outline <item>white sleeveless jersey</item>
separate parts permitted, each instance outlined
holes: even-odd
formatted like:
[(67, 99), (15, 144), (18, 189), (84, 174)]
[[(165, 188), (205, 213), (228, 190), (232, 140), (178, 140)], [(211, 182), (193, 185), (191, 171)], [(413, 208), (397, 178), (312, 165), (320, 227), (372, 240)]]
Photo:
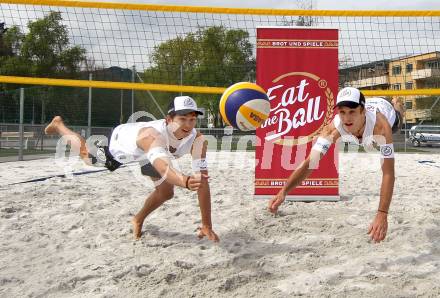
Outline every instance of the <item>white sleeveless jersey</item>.
[(389, 123), (391, 127), (393, 126), (396, 116), (394, 108), (391, 103), (382, 98), (368, 98), (365, 104), (366, 114), (366, 122), (364, 132), (362, 138), (362, 142), (359, 144), (358, 138), (353, 135), (345, 130), (338, 114), (334, 117), (333, 124), (340, 134), (343, 142), (348, 142), (358, 144), (370, 149), (374, 142), (373, 133), (376, 122), (376, 115), (378, 111), (385, 116)]
[(137, 146), (136, 142), (140, 129), (149, 127), (153, 128), (163, 136), (167, 143), (164, 149), (173, 157), (178, 158), (186, 154), (190, 153), (192, 146), (197, 134), (195, 128), (191, 131), (190, 135), (178, 141), (174, 136), (169, 136), (166, 125), (165, 119), (158, 120), (147, 122), (142, 122), (128, 123), (117, 126), (113, 131), (110, 141), (109, 148), (110, 153), (113, 155), (114, 159), (121, 163), (126, 163), (135, 160), (145, 159), (145, 152)]
[(393, 126), (396, 119), (396, 112), (392, 104), (386, 100), (382, 98), (378, 97), (373, 97), (375, 98), (367, 98), (365, 103), (365, 107), (368, 111), (375, 112), (379, 112), (385, 116), (389, 123), (391, 127)]
[(358, 138), (353, 135), (349, 132), (348, 132), (343, 128), (343, 124), (338, 114), (334, 117), (333, 124), (340, 134), (343, 142), (355, 143), (356, 144), (361, 145), (365, 147), (371, 147), (374, 141), (373, 136), (373, 132), (376, 121), (376, 113), (366, 110), (366, 122), (365, 127), (362, 138), (362, 142), (360, 144)]

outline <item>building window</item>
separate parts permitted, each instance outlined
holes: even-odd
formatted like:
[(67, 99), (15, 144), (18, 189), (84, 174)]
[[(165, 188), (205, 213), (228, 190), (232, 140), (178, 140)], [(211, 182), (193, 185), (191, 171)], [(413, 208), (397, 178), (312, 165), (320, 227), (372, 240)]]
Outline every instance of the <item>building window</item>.
[(410, 90), (414, 89), (413, 88), (413, 82), (411, 81), (407, 82), (405, 84), (405, 89)]
[(401, 84), (399, 83), (395, 84), (392, 85), (393, 90), (401, 90)]
[(413, 105), (413, 102), (411, 101), (405, 101), (405, 108), (408, 109), (412, 109)]
[(439, 61), (429, 61), (427, 62), (426, 63), (426, 68), (434, 69), (438, 69), (439, 67)]
[(392, 75), (397, 75), (401, 74), (401, 66), (399, 65), (395, 65), (397, 66), (393, 66), (392, 69)]
[(411, 73), (413, 69), (413, 64), (406, 64), (406, 73)]
[(430, 81), (426, 82), (424, 87), (429, 89), (432, 88), (440, 88), (440, 82), (438, 81)]

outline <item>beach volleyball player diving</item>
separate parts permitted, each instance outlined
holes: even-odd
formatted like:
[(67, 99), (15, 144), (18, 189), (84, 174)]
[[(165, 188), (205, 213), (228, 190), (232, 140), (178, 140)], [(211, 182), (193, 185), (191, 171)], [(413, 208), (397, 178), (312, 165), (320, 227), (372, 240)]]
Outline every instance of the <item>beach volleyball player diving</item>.
[(394, 168), (395, 164), (394, 157), (393, 134), (401, 128), (403, 120), (403, 106), (396, 99), (392, 104), (382, 98), (369, 98), (367, 101), (362, 93), (357, 88), (347, 87), (338, 92), (336, 105), (337, 113), (332, 122), (322, 130), (309, 155), (305, 160), (288, 178), (285, 185), (269, 202), (269, 212), (276, 213), (289, 191), (299, 185), (313, 170), (318, 165), (319, 161), (327, 152), (331, 145), (340, 139), (344, 142), (356, 143), (363, 146), (368, 151), (375, 147), (379, 147), (382, 164), (382, 179), (379, 205), (375, 216), (368, 229), (368, 233), (374, 242), (379, 242), (385, 239), (388, 227), (387, 217), (392, 197), (395, 178)]
[[(146, 217), (165, 202), (173, 197), (175, 186), (186, 188), (197, 193), (202, 218), (198, 236), (202, 238), (206, 236), (209, 240), (218, 241), (218, 237), (212, 228), (211, 215), (211, 199), (208, 178), (208, 167), (206, 159), (207, 143), (202, 134), (195, 129), (198, 115), (203, 114), (197, 107), (196, 102), (189, 96), (180, 96), (173, 99), (170, 103), (167, 115), (165, 119), (146, 122), (138, 122), (122, 124), (116, 127), (113, 131), (108, 145), (88, 146), (82, 137), (65, 126), (61, 117), (57, 115), (45, 129), (45, 134), (57, 134), (69, 139), (72, 147), (76, 146), (81, 158), (89, 165), (103, 166), (112, 171), (129, 162), (136, 161), (140, 163), (142, 174), (149, 177), (154, 181), (155, 187), (154, 191), (149, 195), (140, 211), (132, 219), (134, 238), (139, 239), (142, 234), (142, 226)], [(172, 159), (181, 157), (186, 154), (191, 154), (193, 174), (189, 176), (181, 173), (172, 166)]]

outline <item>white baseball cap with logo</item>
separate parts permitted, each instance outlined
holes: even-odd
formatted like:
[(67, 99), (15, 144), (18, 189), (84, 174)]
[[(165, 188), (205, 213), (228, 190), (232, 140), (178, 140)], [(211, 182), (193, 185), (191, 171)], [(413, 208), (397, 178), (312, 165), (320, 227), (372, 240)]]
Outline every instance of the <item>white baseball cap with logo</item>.
[(359, 106), (359, 105), (364, 106), (365, 104), (365, 98), (363, 94), (358, 89), (351, 87), (345, 87), (338, 92), (336, 106), (341, 107), (341, 106), (345, 106), (351, 108), (355, 108)]
[(180, 115), (184, 115), (189, 113), (194, 112), (199, 115), (203, 115), (203, 112), (199, 109), (198, 108), (196, 103), (194, 99), (188, 96), (178, 96), (173, 99), (170, 103), (168, 109), (168, 114), (174, 113)]

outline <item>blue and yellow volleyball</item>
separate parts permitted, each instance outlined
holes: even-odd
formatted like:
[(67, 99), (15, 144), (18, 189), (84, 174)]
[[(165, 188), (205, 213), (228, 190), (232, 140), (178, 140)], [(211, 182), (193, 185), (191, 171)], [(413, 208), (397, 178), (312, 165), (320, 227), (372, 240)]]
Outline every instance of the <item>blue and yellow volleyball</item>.
[(256, 84), (248, 82), (239, 82), (226, 89), (221, 98), (219, 106), (221, 116), (227, 124), (243, 131), (251, 131), (257, 128), (268, 118), (270, 111), (270, 103), (267, 95), (263, 88), (262, 88)]

